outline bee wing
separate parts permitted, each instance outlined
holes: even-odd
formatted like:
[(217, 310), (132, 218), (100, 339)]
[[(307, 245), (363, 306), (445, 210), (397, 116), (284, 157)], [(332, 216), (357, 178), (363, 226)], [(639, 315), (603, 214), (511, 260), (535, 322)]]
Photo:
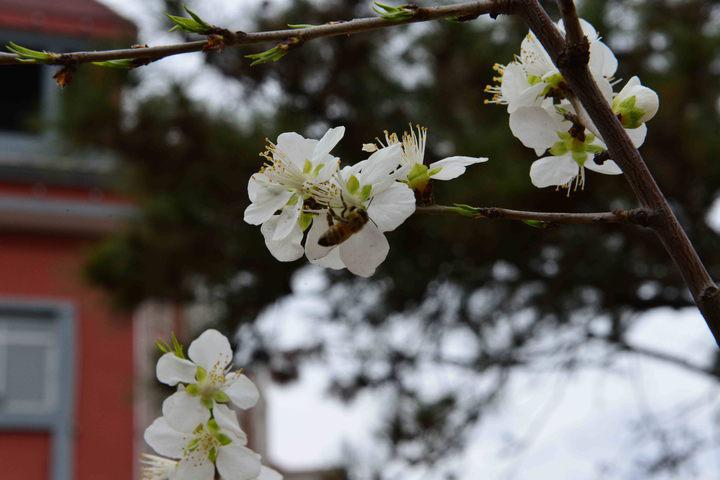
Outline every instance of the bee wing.
[(326, 247), (321, 246), (318, 242), (320, 238), (329, 228), (329, 224), (325, 215), (319, 215), (314, 218), (311, 228), (308, 233), (305, 243), (305, 252), (308, 259), (313, 262), (327, 256), (336, 246)]

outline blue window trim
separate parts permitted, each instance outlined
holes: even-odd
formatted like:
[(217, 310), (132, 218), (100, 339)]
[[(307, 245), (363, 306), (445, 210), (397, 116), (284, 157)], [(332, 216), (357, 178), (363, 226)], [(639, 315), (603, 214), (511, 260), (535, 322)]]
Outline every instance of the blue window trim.
[(74, 467), (73, 463), (74, 457), (73, 439), (74, 435), (74, 420), (75, 352), (75, 323), (76, 313), (72, 303), (48, 299), (21, 299), (0, 297), (0, 317), (6, 314), (11, 314), (53, 320), (57, 324), (60, 344), (60, 371), (62, 376), (59, 383), (58, 406), (56, 413), (45, 415), (14, 415), (0, 413), (0, 434), (5, 430), (46, 431), (51, 435), (50, 467), (52, 480), (72, 480)]

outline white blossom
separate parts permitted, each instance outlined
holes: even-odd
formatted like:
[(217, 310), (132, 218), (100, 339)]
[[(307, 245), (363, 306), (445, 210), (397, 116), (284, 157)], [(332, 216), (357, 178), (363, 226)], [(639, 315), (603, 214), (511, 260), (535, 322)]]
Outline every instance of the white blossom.
[[(489, 158), (483, 157), (451, 156), (429, 164), (425, 165), (425, 153), (427, 141), (427, 128), (417, 125), (416, 127), (404, 132), (400, 141), (396, 134), (385, 133), (385, 141), (388, 146), (399, 142), (402, 146), (402, 153), (400, 170), (398, 174), (399, 180), (406, 182), (414, 190), (421, 190), (432, 180), (452, 180), (462, 175), (466, 171), (466, 167), (474, 164), (486, 162)], [(373, 151), (378, 148), (373, 144), (366, 144), (363, 148), (367, 151)]]
[(303, 207), (306, 200), (313, 197), (327, 195), (326, 188), (331, 185), (328, 181), (338, 170), (339, 159), (329, 154), (343, 136), (345, 130), (343, 126), (329, 129), (320, 140), (308, 139), (294, 132), (281, 133), (276, 144), (268, 142), (268, 148), (262, 155), (266, 161), (262, 169), (251, 177), (248, 184), (248, 194), (251, 201), (244, 214), (244, 220), (250, 224), (262, 226), (261, 230), (270, 253), (281, 261), (291, 261), (301, 257), (303, 252), (301, 245), (303, 228), (301, 228)]
[(179, 460), (174, 470), (170, 472), (172, 480), (190, 480), (213, 479), (216, 470), (224, 480), (256, 480), (261, 473), (260, 456), (246, 447), (247, 438), (240, 428), (235, 413), (223, 404), (216, 404), (212, 410), (213, 418), (191, 427), (179, 428), (169, 422), (164, 416), (157, 419), (145, 430), (144, 439), (159, 455)]
[[(385, 259), (389, 251), (389, 245), (383, 233), (398, 228), (415, 210), (415, 196), (406, 184), (397, 181), (403, 153), (400, 143), (395, 143), (374, 152), (368, 159), (342, 169), (337, 177), (338, 195), (327, 205), (328, 209), (319, 213), (314, 219), (305, 243), (305, 253), (311, 262), (334, 269), (345, 268), (358, 276), (369, 277)], [(337, 244), (322, 246), (320, 240), (331, 228), (340, 229), (351, 234), (341, 237), (342, 241)], [(357, 231), (347, 230), (352, 225), (358, 226)]]
[(568, 121), (558, 112), (539, 107), (521, 107), (510, 118), (511, 131), (526, 146), (534, 149), (539, 157), (549, 150), (550, 155), (539, 159), (531, 165), (530, 174), (531, 182), (538, 188), (553, 186), (571, 188), (583, 188), (585, 183), (585, 169), (605, 174), (615, 175), (623, 173), (614, 161), (606, 160), (601, 164), (595, 163), (595, 155), (605, 151), (606, 145), (591, 132)]
[(188, 351), (189, 359), (179, 358), (176, 353), (166, 353), (159, 359), (156, 370), (158, 380), (172, 386), (181, 384), (180, 388), (163, 402), (162, 410), (165, 419), (177, 429), (186, 430), (208, 421), (210, 417), (210, 409), (217, 403), (231, 403), (242, 409), (250, 408), (256, 404), (260, 394), (252, 381), (240, 372), (229, 372), (233, 356), (228, 339), (217, 330), (208, 329), (190, 344)]
[(638, 77), (634, 75), (619, 92), (612, 101), (612, 107), (613, 111), (618, 117), (625, 128), (632, 129), (636, 129), (643, 126), (648, 121), (654, 117), (659, 108), (659, 99), (657, 94), (651, 89), (642, 85)]
[[(485, 103), (494, 103), (506, 105), (509, 114), (521, 107), (540, 106), (545, 98), (561, 98), (567, 95), (568, 88), (562, 75), (547, 52), (533, 33), (529, 32), (522, 41), (519, 56), (513, 61), (505, 65), (497, 64), (493, 67), (501, 76), (493, 78), (499, 85), (488, 85), (485, 91), (494, 95)], [(618, 63), (612, 51), (602, 42), (595, 29), (587, 21), (581, 20), (582, 29), (589, 42), (589, 68), (602, 93), (609, 98), (612, 94), (612, 86), (610, 81), (616, 72)], [(564, 33), (563, 22), (559, 22), (559, 28)]]

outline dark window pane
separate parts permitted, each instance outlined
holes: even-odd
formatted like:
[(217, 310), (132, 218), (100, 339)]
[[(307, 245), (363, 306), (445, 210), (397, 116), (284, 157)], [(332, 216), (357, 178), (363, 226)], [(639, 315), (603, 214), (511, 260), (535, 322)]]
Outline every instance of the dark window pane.
[(0, 117), (0, 130), (20, 132), (34, 132), (38, 131), (41, 90), (41, 67), (37, 65), (14, 65), (3, 67), (0, 73), (0, 103), (3, 107), (3, 111)]

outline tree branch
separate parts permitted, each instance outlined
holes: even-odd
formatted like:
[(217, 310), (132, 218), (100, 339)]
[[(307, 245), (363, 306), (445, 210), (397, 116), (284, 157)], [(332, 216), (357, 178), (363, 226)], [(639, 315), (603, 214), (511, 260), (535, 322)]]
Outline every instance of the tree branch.
[[(642, 206), (651, 211), (656, 219), (651, 226), (678, 267), (682, 276), (716, 341), (720, 347), (720, 291), (710, 276), (682, 227), (678, 221), (640, 154), (633, 144), (594, 81), (586, 64), (560, 61), (566, 55), (567, 45), (561, 33), (537, 0), (525, 0), (519, 12), (555, 62), (575, 96), (579, 99), (598, 129), (608, 148), (611, 158), (617, 162), (623, 171), (625, 177)], [(573, 16), (565, 24), (577, 22), (577, 14), (574, 8), (565, 10), (565, 14)]]
[(601, 341), (616, 347), (620, 351), (638, 355), (663, 362), (669, 365), (673, 365), (694, 373), (710, 377), (717, 382), (720, 378), (720, 372), (719, 372), (708, 366), (699, 365), (684, 358), (673, 355), (673, 354), (629, 343), (623, 339), (616, 339), (604, 336), (588, 333), (587, 337), (590, 339)]
[[(469, 20), (481, 15), (489, 14), (494, 17), (500, 14), (511, 14), (515, 9), (518, 0), (491, 0), (487, 1), (474, 1), (435, 7), (415, 7), (410, 10), (412, 17), (400, 20), (390, 20), (380, 17), (360, 18), (347, 21), (337, 21), (317, 26), (302, 28), (246, 33), (216, 28), (223, 40), (222, 46), (239, 46), (262, 43), (291, 41), (295, 44), (318, 38), (348, 35), (401, 25), (450, 18), (456, 18), (460, 20)], [(85, 51), (57, 54), (44, 63), (59, 65), (74, 65), (93, 62), (128, 59), (139, 59), (154, 61), (170, 56), (216, 48), (212, 43), (212, 39), (170, 45), (99, 51)], [(0, 65), (17, 64), (23, 63), (16, 54), (0, 53)]]
[(615, 223), (632, 224), (644, 226), (649, 226), (653, 220), (646, 209), (622, 210), (617, 210), (610, 212), (584, 213), (546, 212), (523, 211), (492, 207), (475, 207), (471, 208), (451, 206), (433, 205), (434, 206), (417, 207), (416, 212), (421, 214), (442, 215), (455, 215), (466, 216), (477, 220), (488, 219), (504, 219), (518, 221), (527, 221), (542, 222), (550, 224), (602, 224)]

